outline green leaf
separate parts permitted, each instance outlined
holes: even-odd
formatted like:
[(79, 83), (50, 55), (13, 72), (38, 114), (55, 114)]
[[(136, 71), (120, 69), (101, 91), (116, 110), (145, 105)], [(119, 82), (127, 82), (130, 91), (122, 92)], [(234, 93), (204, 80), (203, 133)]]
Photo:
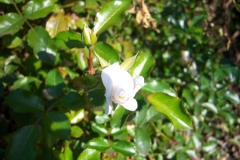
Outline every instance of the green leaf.
[(235, 0), (233, 0), (234, 5), (236, 8), (239, 13), (240, 11), (240, 4), (235, 2), (237, 1)]
[(16, 69), (18, 69), (19, 66), (17, 64), (13, 63), (10, 63), (4, 66), (4, 70), (5, 74), (9, 74), (13, 73)]
[(35, 87), (38, 88), (40, 86), (41, 82), (40, 80), (35, 77), (23, 77), (15, 81), (13, 85), (11, 87), (12, 90), (21, 89), (27, 90), (30, 91)]
[(13, 90), (15, 91), (11, 91), (9, 95), (5, 98), (7, 104), (16, 112), (22, 113), (33, 112), (40, 112), (44, 111), (44, 106), (42, 103), (41, 99), (37, 96), (30, 92), (23, 90)]
[(115, 62), (119, 62), (120, 61), (118, 53), (113, 47), (106, 43), (102, 42), (97, 42), (94, 46), (93, 50), (94, 52), (97, 56), (97, 57), (101, 57), (103, 59), (107, 62), (111, 64)]
[(217, 108), (213, 103), (205, 102), (206, 103), (202, 103), (202, 106), (210, 110), (216, 114), (218, 113), (218, 109)]
[(175, 128), (176, 129), (184, 130), (188, 129), (192, 129), (192, 122), (191, 118), (183, 106), (181, 102), (178, 98), (170, 96), (164, 93), (156, 93), (149, 95), (147, 98), (150, 103), (153, 104), (154, 108), (155, 106), (157, 110), (158, 111), (164, 114), (172, 121)]
[(92, 149), (88, 148), (86, 149), (81, 153), (77, 159), (78, 160), (99, 160), (100, 158), (100, 152), (95, 150), (96, 149)]
[(104, 68), (110, 66), (112, 64), (109, 63), (98, 55), (99, 54), (95, 54), (98, 59), (100, 63), (102, 68)]
[(22, 0), (0, 0), (0, 3), (13, 4), (13, 2), (18, 3), (22, 2)]
[(3, 45), (10, 49), (15, 48), (21, 45), (22, 43), (22, 39), (19, 37), (15, 35), (7, 35), (9, 36), (4, 36), (3, 39)]
[(28, 159), (35, 159), (36, 157), (36, 151), (37, 141), (39, 136), (39, 132), (37, 126), (33, 125), (28, 125), (15, 132), (10, 141), (6, 150), (5, 157), (5, 159), (11, 160)]
[(240, 102), (240, 100), (238, 94), (233, 92), (228, 91), (224, 93), (225, 98), (227, 99), (234, 104), (239, 104)]
[(161, 92), (165, 93), (171, 96), (176, 97), (176, 93), (175, 92), (167, 83), (161, 82), (157, 80), (151, 80), (147, 82), (146, 82), (142, 88), (141, 87), (141, 92), (142, 92), (147, 95), (154, 93)]
[(28, 32), (27, 36), (28, 40), (28, 44), (33, 48), (34, 52), (34, 54), (39, 56), (39, 59), (48, 64), (52, 65), (55, 63), (57, 52), (57, 48), (54, 42), (51, 38), (48, 33), (44, 28), (38, 26), (34, 28), (33, 28)]
[(47, 86), (47, 90), (50, 95), (55, 98), (56, 98), (60, 95), (62, 90), (64, 86), (64, 81), (61, 75), (58, 71), (57, 69), (53, 69), (55, 70), (51, 70), (48, 74), (45, 81), (45, 85)]
[(79, 138), (84, 132), (83, 131), (80, 127), (76, 126), (72, 126), (71, 129), (71, 136), (75, 138)]
[(82, 48), (86, 46), (82, 43), (81, 36), (79, 33), (71, 31), (64, 31), (59, 33), (55, 36), (54, 40), (58, 48), (65, 50), (67, 49), (78, 48)]
[(139, 76), (143, 76), (145, 79), (148, 78), (151, 71), (155, 64), (155, 61), (151, 54), (145, 53), (140, 53), (132, 66), (129, 71), (130, 74), (134, 76), (132, 77)]
[(151, 140), (149, 136), (145, 130), (141, 128), (136, 128), (136, 132), (135, 134), (136, 142), (135, 140), (136, 147), (139, 153), (146, 155), (147, 155), (151, 147)]
[(75, 110), (76, 110), (83, 108), (86, 104), (86, 100), (85, 102), (84, 96), (80, 96), (78, 93), (74, 92), (70, 92), (67, 96), (63, 97), (59, 100), (59, 104), (64, 107), (68, 109)]
[(98, 138), (94, 138), (88, 142), (88, 147), (91, 148), (101, 151), (104, 151), (110, 147), (108, 141), (107, 140), (100, 137)]
[(108, 116), (105, 114), (99, 114), (101, 115), (97, 115), (95, 118), (95, 121), (99, 124), (103, 124), (109, 121), (110, 120), (109, 116)]
[(95, 132), (100, 134), (101, 135), (105, 136), (109, 133), (108, 132), (104, 126), (100, 124), (96, 123), (92, 123), (92, 130)]
[(191, 106), (193, 106), (194, 102), (194, 98), (192, 94), (192, 91), (188, 88), (184, 88), (182, 93), (182, 97), (185, 98), (187, 103)]
[(122, 140), (123, 141), (120, 141), (113, 143), (112, 148), (117, 152), (119, 152), (126, 156), (134, 155), (136, 153), (136, 149), (134, 144), (130, 142)]
[(131, 68), (135, 61), (138, 54), (136, 54), (136, 55), (125, 60), (120, 66), (120, 68), (121, 68), (127, 71), (128, 70)]
[(42, 119), (43, 125), (46, 129), (51, 135), (61, 139), (70, 140), (71, 129), (70, 122), (67, 116), (62, 113), (54, 111), (44, 114)]
[(112, 128), (119, 127), (120, 127), (124, 124), (126, 117), (124, 117), (125, 109), (125, 108), (120, 105), (118, 105), (114, 111), (113, 114), (112, 119), (110, 123)]
[(26, 18), (33, 20), (46, 17), (47, 15), (53, 11), (54, 7), (55, 6), (54, 1), (50, 0), (40, 1), (42, 0), (31, 0), (33, 1), (29, 1), (24, 8), (23, 13)]
[(1, 37), (8, 34), (13, 34), (19, 31), (19, 30), (24, 23), (25, 21), (26, 20), (19, 15), (15, 13), (8, 13), (2, 16), (0, 16), (0, 37)]
[(115, 0), (104, 4), (101, 8), (99, 12), (97, 14), (95, 23), (94, 28), (93, 30), (95, 34), (99, 35), (100, 34), (107, 29), (113, 25), (121, 22), (123, 12), (129, 8), (130, 8), (130, 2), (132, 1), (126, 0)]

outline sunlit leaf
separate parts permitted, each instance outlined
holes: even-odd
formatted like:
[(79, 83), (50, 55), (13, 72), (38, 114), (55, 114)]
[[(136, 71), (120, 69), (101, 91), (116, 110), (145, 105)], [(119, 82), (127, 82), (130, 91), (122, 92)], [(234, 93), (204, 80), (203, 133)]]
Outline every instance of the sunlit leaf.
[(88, 148), (86, 149), (81, 153), (77, 159), (78, 160), (96, 160), (100, 159), (100, 152), (95, 150), (96, 149), (92, 149)]
[(121, 68), (127, 71), (128, 70), (130, 69), (128, 68), (131, 68), (135, 61), (137, 56), (137, 53), (136, 55), (125, 60), (120, 66), (120, 68)]
[(54, 111), (52, 111), (45, 114), (44, 115), (42, 119), (43, 125), (46, 130), (52, 135), (58, 138), (65, 139), (65, 140), (69, 140), (70, 138), (71, 130), (70, 126), (70, 122), (66, 115), (65, 115), (62, 113)]
[(51, 38), (48, 33), (44, 28), (38, 26), (34, 28), (30, 29), (27, 35), (28, 40), (28, 44), (33, 48), (34, 52), (34, 54), (39, 56), (39, 57), (42, 61), (51, 65), (54, 65), (56, 58), (57, 52), (57, 48), (54, 42)]
[(4, 36), (3, 41), (3, 45), (7, 47), (8, 48), (13, 49), (11, 48), (15, 48), (21, 45), (22, 43), (22, 39), (20, 37), (13, 35), (15, 36), (10, 35), (8, 36)]
[(51, 37), (54, 37), (60, 32), (68, 30), (69, 26), (70, 16), (68, 15), (66, 15), (62, 12), (56, 12), (58, 13), (54, 13), (48, 20), (46, 24), (46, 29)]
[(21, 27), (24, 24), (25, 20), (25, 19), (18, 14), (16, 13), (8, 13), (2, 16), (0, 16), (0, 37), (1, 37), (8, 34), (13, 34), (17, 32)]
[(98, 138), (94, 138), (88, 142), (88, 147), (91, 148), (101, 151), (103, 151), (109, 148), (109, 144), (107, 140), (100, 137)]
[(132, 76), (133, 74), (133, 77), (138, 76), (143, 76), (144, 78), (148, 78), (151, 71), (155, 64), (155, 60), (154, 59), (151, 55), (152, 54), (146, 53), (140, 53), (132, 66), (129, 71)]
[(81, 35), (79, 33), (71, 31), (64, 31), (59, 33), (55, 36), (54, 40), (58, 48), (65, 50), (66, 49), (79, 48), (83, 48), (84, 46), (83, 42), (82, 44)]
[(0, 0), (1, 3), (12, 4), (14, 3), (12, 2), (19, 3), (23, 1), (24, 0)]
[(226, 98), (227, 99), (234, 104), (240, 104), (240, 99), (238, 94), (230, 91), (225, 92), (224, 94)]
[(31, 0), (33, 1), (29, 1), (24, 8), (23, 12), (25, 17), (29, 19), (33, 20), (46, 17), (47, 15), (53, 11), (55, 5), (53, 0), (47, 0), (43, 1), (35, 0)]
[(140, 128), (136, 128), (135, 135), (136, 139), (135, 140), (136, 147), (139, 152), (145, 155), (147, 155), (151, 147), (151, 141), (150, 137), (144, 129)]
[(80, 127), (76, 126), (72, 126), (71, 129), (71, 136), (75, 138), (79, 138), (84, 132), (83, 131)]
[(142, 92), (147, 95), (154, 93), (161, 92), (165, 93), (171, 96), (176, 96), (176, 93), (175, 92), (167, 83), (161, 82), (157, 80), (151, 80), (147, 82), (146, 82), (142, 88), (141, 87), (141, 92)]
[(109, 133), (108, 132), (104, 126), (100, 124), (96, 123), (93, 123), (92, 126), (92, 130), (95, 132), (100, 134), (101, 135), (105, 136)]
[(184, 130), (188, 129), (192, 129), (192, 122), (191, 118), (183, 106), (181, 102), (178, 98), (170, 96), (164, 93), (156, 93), (149, 95), (147, 98), (149, 102), (153, 104), (153, 106), (155, 106), (157, 110), (158, 111), (164, 114), (172, 121), (175, 128), (176, 129)]
[(64, 81), (61, 75), (57, 69), (53, 69), (55, 70), (50, 71), (47, 76), (45, 81), (45, 85), (46, 83), (48, 93), (55, 98), (56, 98), (60, 95), (62, 90), (64, 86)]
[(134, 155), (136, 152), (136, 148), (134, 144), (130, 142), (122, 140), (123, 141), (119, 141), (112, 144), (112, 148), (116, 151), (121, 153), (126, 156)]
[(120, 61), (119, 56), (117, 52), (113, 47), (106, 43), (102, 42), (97, 42), (94, 46), (93, 50), (95, 54), (102, 58), (103, 59), (107, 62), (111, 64), (115, 62), (119, 62)]
[(104, 4), (101, 8), (99, 12), (97, 13), (94, 28), (93, 30), (95, 34), (99, 35), (100, 34), (107, 29), (113, 25), (117, 24), (117, 23), (121, 22), (123, 12), (129, 8), (130, 6), (130, 1), (128, 0), (115, 0)]
[(11, 87), (12, 90), (21, 89), (22, 89), (26, 90), (31, 91), (32, 88), (34, 87), (38, 88), (41, 83), (41, 81), (35, 77), (28, 76), (30, 77), (23, 77), (14, 82), (14, 83)]

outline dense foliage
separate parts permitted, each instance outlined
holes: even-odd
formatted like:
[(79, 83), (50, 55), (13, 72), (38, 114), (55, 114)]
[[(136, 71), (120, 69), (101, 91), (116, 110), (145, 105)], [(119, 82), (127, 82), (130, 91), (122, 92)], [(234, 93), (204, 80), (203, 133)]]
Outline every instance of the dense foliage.
[[(0, 110), (0, 158), (8, 160), (23, 159), (59, 159), (63, 160), (68, 159), (90, 160), (103, 159), (154, 159), (158, 160), (167, 159), (240, 159), (240, 92), (239, 47), (238, 40), (240, 36), (238, 15), (240, 10), (240, 5), (235, 0), (226, 2), (222, 0), (203, 1), (179, 0), (151, 0), (147, 1), (141, 0), (87, 0), (83, 1), (69, 0), (33, 0), (29, 1), (21, 0), (0, 0), (0, 97), (1, 101)], [(138, 103), (138, 109), (133, 112), (127, 110), (120, 105), (115, 104), (113, 112), (109, 115), (104, 114), (105, 99), (104, 95), (105, 89), (101, 80), (101, 70), (117, 61), (121, 66), (133, 76), (142, 76), (145, 80), (145, 84), (135, 97)]]

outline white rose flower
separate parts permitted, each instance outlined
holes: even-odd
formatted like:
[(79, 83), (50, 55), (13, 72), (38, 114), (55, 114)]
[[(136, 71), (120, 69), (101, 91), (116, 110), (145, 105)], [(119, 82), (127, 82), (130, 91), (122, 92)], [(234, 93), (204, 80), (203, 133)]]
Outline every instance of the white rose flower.
[(136, 110), (138, 105), (136, 100), (134, 97), (138, 90), (143, 87), (144, 83), (144, 79), (142, 76), (138, 76), (134, 78), (125, 70), (120, 68), (119, 63), (117, 62), (109, 66), (102, 70), (101, 76), (103, 83), (103, 84), (106, 89), (106, 91), (105, 95), (106, 99), (105, 114), (109, 115), (111, 113), (112, 109), (112, 102), (122, 105), (125, 109), (132, 111)]

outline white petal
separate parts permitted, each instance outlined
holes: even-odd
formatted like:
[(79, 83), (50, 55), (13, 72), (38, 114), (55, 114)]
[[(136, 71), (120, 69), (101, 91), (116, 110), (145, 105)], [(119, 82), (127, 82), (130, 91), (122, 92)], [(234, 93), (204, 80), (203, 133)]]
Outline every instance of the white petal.
[(133, 98), (132, 98), (127, 101), (125, 101), (127, 102), (121, 105), (126, 109), (131, 111), (135, 111), (136, 110), (138, 106), (137, 101)]
[(112, 89), (115, 83), (117, 83), (116, 80), (117, 79), (116, 76), (116, 69), (117, 71), (120, 67), (118, 63), (114, 63), (114, 64), (104, 69), (103, 70), (101, 74), (102, 81), (104, 86), (106, 90), (105, 96), (106, 98), (106, 103), (107, 103), (105, 107), (105, 114), (109, 115), (110, 114), (112, 110), (112, 106), (111, 95)]
[(112, 108), (112, 103), (111, 99), (109, 100), (107, 100), (107, 104), (105, 106), (105, 114), (109, 115), (111, 113), (113, 106)]
[(133, 98), (137, 92), (143, 87), (144, 83), (144, 78), (142, 76), (138, 76), (134, 78), (134, 85)]

